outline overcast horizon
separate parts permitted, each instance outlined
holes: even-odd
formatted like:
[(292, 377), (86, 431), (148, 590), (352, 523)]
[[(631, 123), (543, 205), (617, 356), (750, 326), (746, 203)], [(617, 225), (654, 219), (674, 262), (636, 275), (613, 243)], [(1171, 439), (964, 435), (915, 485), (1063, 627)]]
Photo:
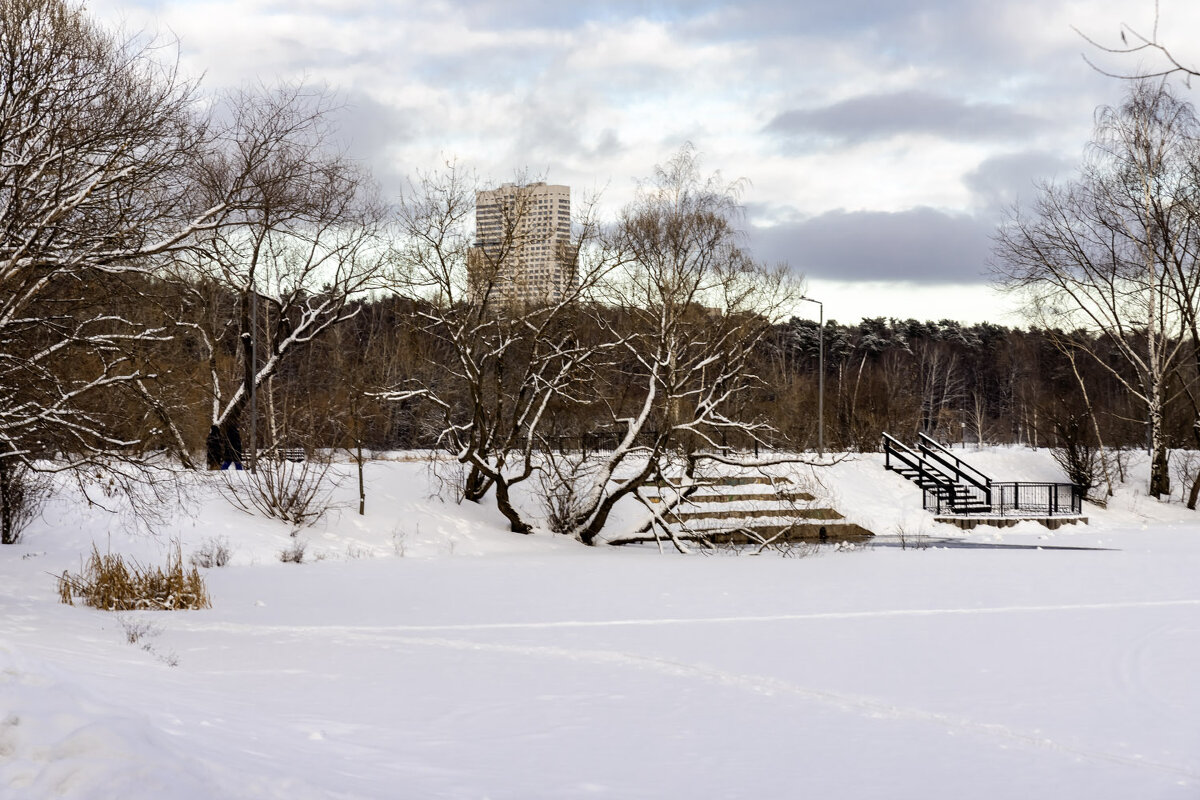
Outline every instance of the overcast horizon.
[[(923, 0), (816, 2), (599, 2), (579, 5), (537, 0), (413, 3), (251, 0), (97, 0), (88, 7), (101, 22), (178, 36), (183, 70), (203, 77), (208, 92), (250, 83), (300, 79), (330, 87), (344, 102), (339, 121), (351, 155), (368, 163), (387, 196), (394, 198), (407, 175), (454, 161), (500, 183), (523, 171), (572, 186), (574, 199), (599, 191), (610, 214), (630, 199), (637, 182), (690, 141), (701, 155), (704, 169), (746, 180), (747, 233), (756, 258), (786, 263), (807, 276), (810, 295), (824, 303), (826, 317), (849, 323), (871, 316), (1022, 323), (1007, 299), (986, 285), (990, 237), (1007, 206), (1032, 196), (1036, 182), (1071, 177), (1090, 138), (1095, 107), (1120, 102), (1124, 86), (1084, 63), (1084, 53), (1117, 72), (1136, 72), (1141, 62), (1097, 53), (1071, 26), (1102, 42), (1118, 45), (1121, 22), (1149, 35), (1155, 18), (1151, 1)], [(1162, 0), (1158, 33), (1188, 63), (1200, 63), (1200, 51), (1185, 34), (1200, 29), (1200, 11), (1179, 0)]]

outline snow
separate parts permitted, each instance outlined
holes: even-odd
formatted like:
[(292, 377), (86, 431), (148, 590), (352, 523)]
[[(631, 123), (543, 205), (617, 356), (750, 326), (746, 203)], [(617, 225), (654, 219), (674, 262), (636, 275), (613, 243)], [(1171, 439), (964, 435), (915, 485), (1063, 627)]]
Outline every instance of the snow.
[[(800, 557), (660, 554), (655, 547), (587, 548), (544, 532), (524, 537), (506, 532), (493, 508), (442, 501), (420, 460), (388, 460), (368, 464), (367, 516), (356, 515), (353, 468), (340, 464), (342, 507), (299, 535), (307, 544), (305, 564), (282, 564), (277, 554), (294, 542), (287, 526), (236, 510), (219, 496), (220, 476), (205, 473), (152, 536), (123, 516), (84, 506), (66, 487), (18, 544), (0, 552), (0, 798), (734, 798), (1197, 798), (1200, 794), (1200, 698), (1193, 669), (1200, 656), (1200, 519), (1177, 502), (1159, 503), (1130, 483), (1107, 508), (1085, 507), (1090, 523), (1051, 531), (1032, 523), (967, 532), (932, 522), (912, 484), (881, 469), (881, 456), (859, 455), (795, 480), (852, 521), (887, 535), (899, 526), (930, 536), (926, 550), (879, 545)], [(186, 556), (214, 537), (229, 542), (232, 565), (205, 571), (214, 607), (207, 611), (115, 614), (59, 604), (53, 576), (78, 566), (93, 544), (157, 563), (177, 541)], [(999, 480), (1063, 480), (1046, 452), (1011, 448), (967, 453), (970, 461)], [(631, 501), (618, 509), (613, 535), (629, 533), (646, 512)], [(986, 548), (941, 547), (949, 537)]]

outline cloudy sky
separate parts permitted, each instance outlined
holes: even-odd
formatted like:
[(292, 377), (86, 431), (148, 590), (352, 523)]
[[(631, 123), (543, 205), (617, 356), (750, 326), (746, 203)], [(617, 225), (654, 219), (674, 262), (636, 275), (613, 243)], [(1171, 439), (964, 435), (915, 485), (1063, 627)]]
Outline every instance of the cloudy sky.
[[(1121, 100), (1121, 82), (1099, 75), (1082, 60), (1089, 52), (1112, 70), (1134, 72), (1140, 62), (1101, 57), (1072, 28), (1117, 45), (1122, 22), (1148, 35), (1154, 22), (1154, 0), (775, 0), (575, 3), (568, 0), (92, 0), (88, 8), (104, 22), (156, 30), (179, 38), (185, 70), (203, 74), (207, 89), (298, 78), (332, 87), (345, 102), (341, 121), (353, 155), (369, 163), (385, 190), (394, 194), (412, 172), (436, 167), (451, 158), (498, 182), (523, 169), (586, 194), (600, 190), (608, 210), (627, 202), (637, 182), (686, 142), (693, 142), (708, 169), (750, 182), (744, 197), (750, 241), (758, 258), (787, 263), (808, 278), (809, 294), (825, 303), (826, 316), (850, 323), (865, 315), (1019, 322), (1010, 301), (987, 286), (989, 238), (1005, 207), (1032, 193), (1035, 181), (1070, 178), (1090, 135), (1095, 107)], [(1200, 2), (1160, 0), (1159, 36), (1199, 65)]]

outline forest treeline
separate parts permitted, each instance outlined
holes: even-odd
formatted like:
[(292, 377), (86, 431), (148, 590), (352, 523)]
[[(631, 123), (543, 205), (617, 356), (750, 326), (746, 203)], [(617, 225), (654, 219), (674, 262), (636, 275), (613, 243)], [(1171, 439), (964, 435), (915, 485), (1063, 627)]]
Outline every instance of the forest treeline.
[[(794, 317), (765, 325), (746, 366), (754, 379), (737, 400), (736, 417), (763, 425), (756, 430), (762, 448), (816, 449), (820, 348), (824, 346), (825, 440), (832, 451), (878, 451), (884, 431), (908, 441), (921, 432), (949, 445), (982, 443), (1056, 447), (1071, 444), (1133, 448), (1146, 446), (1145, 413), (1114, 376), (1123, 366), (1116, 352), (1105, 357), (1104, 341), (1079, 332), (1015, 328), (996, 324), (871, 318), (852, 325), (827, 320), (822, 333), (816, 320)], [(449, 368), (456, 360), (450, 330), (429, 323), (430, 304), (407, 297), (361, 297), (347, 302), (347, 320), (280, 362), (257, 394), (258, 440), (262, 448), (440, 449), (446, 445), (444, 411), (417, 396), (392, 400), (388, 390), (415, 382), (439, 387), (444, 400), (469, 424), (472, 385), (454, 379)], [(212, 425), (214, 374), (227, 395), (236, 389), (244, 355), (241, 331), (234, 323), (239, 298), (211, 287), (146, 280), (135, 291), (105, 292), (110, 303), (119, 297), (121, 317), (174, 333), (151, 342), (138, 356), (156, 388), (154, 404), (127, 386), (123, 402), (106, 397), (86, 414), (103, 421), (113, 437), (147, 451), (184, 451), (200, 463)], [(536, 449), (611, 448), (613, 408), (630, 410), (630, 386), (645, 378), (645, 367), (625, 358), (593, 363), (584, 380), (588, 389), (553, 401), (548, 419), (536, 433)], [(618, 307), (592, 306), (564, 316), (560, 321), (578, 343), (601, 343), (609, 330), (632, 334), (635, 322)], [(1171, 448), (1196, 448), (1189, 388), (1197, 376), (1183, 371), (1175, 375), (1166, 415)], [(266, 343), (296, 327), (269, 298), (259, 298), (257, 339)], [(755, 441), (739, 428), (713, 440), (734, 449), (752, 449)], [(47, 440), (43, 452), (70, 451), (71, 442)], [(207, 315), (216, 321), (211, 334), (200, 330), (197, 320)], [(163, 308), (176, 308), (179, 319), (164, 318)], [(206, 303), (188, 306), (195, 297), (206, 297)], [(1073, 350), (1085, 336), (1087, 350)]]
[[(758, 379), (739, 401), (738, 415), (764, 423), (762, 447), (816, 450), (819, 346), (824, 344), (825, 439), (832, 451), (879, 451), (884, 431), (909, 441), (921, 432), (949, 445), (984, 443), (1055, 447), (1069, 441), (1095, 447), (1094, 415), (1105, 445), (1124, 449), (1146, 446), (1146, 423), (1138, 404), (1111, 374), (1122, 365), (1115, 353), (1102, 363), (1066, 348), (1062, 331), (1016, 328), (990, 323), (966, 325), (951, 320), (927, 321), (872, 318), (851, 326), (828, 320), (822, 335), (815, 320), (793, 317), (770, 325), (752, 353), (751, 370)], [(418, 399), (386, 400), (379, 389), (414, 379), (449, 382), (445, 367), (455, 359), (445, 336), (432, 335), (411, 298), (358, 300), (356, 317), (282, 368), (263, 402), (273, 440), (286, 447), (346, 447), (357, 441), (372, 450), (440, 448), (444, 424), (441, 414)], [(556, 403), (551, 423), (540, 430), (539, 449), (601, 447), (613, 437), (608, 408), (628, 403), (619, 390), (638, 378), (631, 364), (612, 362), (597, 367), (587, 379), (595, 394)], [(1172, 448), (1196, 448), (1187, 391), (1196, 376), (1180, 374), (1168, 405), (1168, 435)], [(593, 314), (607, 316), (612, 327), (621, 326), (621, 309), (600, 307), (567, 323), (581, 340), (601, 337)], [(207, 431), (203, 413), (175, 411), (190, 420), (188, 442), (199, 451)], [(468, 385), (446, 395), (463, 412), (471, 407)], [(205, 369), (194, 357), (168, 371), (175, 376)], [(192, 382), (193, 408), (202, 409), (208, 399), (200, 381)], [(728, 432), (725, 442), (730, 448), (753, 448), (753, 440)], [(236, 342), (226, 341), (223, 355), (233, 361)], [(1103, 343), (1091, 338), (1092, 351), (1103, 354)], [(1079, 381), (1083, 380), (1091, 403), (1090, 413)], [(180, 384), (173, 393), (184, 398), (188, 390)]]

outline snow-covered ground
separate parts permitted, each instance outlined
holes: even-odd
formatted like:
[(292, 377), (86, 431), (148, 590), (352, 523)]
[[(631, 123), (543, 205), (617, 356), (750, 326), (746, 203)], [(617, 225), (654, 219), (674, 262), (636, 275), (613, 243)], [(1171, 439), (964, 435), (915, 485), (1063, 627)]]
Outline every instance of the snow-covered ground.
[[(367, 516), (355, 514), (349, 470), (338, 496), (348, 504), (299, 536), (307, 542), (305, 564), (283, 564), (277, 555), (294, 542), (283, 524), (249, 516), (208, 490), (197, 489), (151, 537), (122, 517), (80, 505), (64, 493), (31, 527), (21, 544), (0, 549), (0, 798), (985, 798), (1200, 798), (1200, 517), (1129, 487), (1105, 510), (1087, 506), (1090, 526), (980, 528), (969, 534), (931, 522), (911, 484), (880, 469), (880, 456), (859, 456), (803, 480), (849, 519), (883, 534), (951, 536), (996, 547), (906, 549), (882, 544), (803, 557), (659, 554), (656, 548), (588, 548), (544, 533), (526, 537), (504, 532), (493, 510), (437, 500), (423, 464), (389, 460), (368, 465)], [(112, 614), (58, 603), (54, 575), (78, 567), (92, 545), (160, 563), (175, 541), (187, 555), (214, 538), (227, 541), (233, 564), (205, 571), (214, 606), (207, 611)], [(1046, 453), (1007, 448), (968, 455), (998, 479), (1063, 480)], [(615, 524), (633, 526), (641, 512), (630, 505)]]

